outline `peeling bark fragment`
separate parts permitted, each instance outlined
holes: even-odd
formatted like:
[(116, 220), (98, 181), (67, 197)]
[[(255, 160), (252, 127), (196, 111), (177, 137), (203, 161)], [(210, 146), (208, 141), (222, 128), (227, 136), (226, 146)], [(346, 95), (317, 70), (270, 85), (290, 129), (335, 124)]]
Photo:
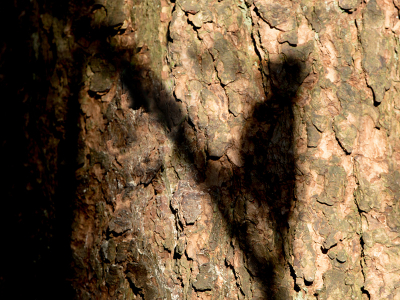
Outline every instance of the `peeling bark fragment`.
[(131, 289), (137, 294), (138, 294), (146, 300), (162, 298), (166, 298), (166, 294), (165, 287), (161, 286), (160, 282), (160, 278), (155, 278), (154, 275), (159, 274), (160, 270), (157, 270), (157, 265), (154, 264), (156, 260), (143, 256), (142, 255), (140, 262), (131, 262), (126, 265), (126, 277), (131, 285)]
[(201, 205), (199, 202), (201, 201), (201, 197), (202, 195), (198, 193), (189, 193), (184, 196), (182, 200), (182, 209), (183, 217), (185, 218), (186, 224), (191, 225), (189, 224), (194, 224), (198, 217), (202, 212)]
[(106, 17), (103, 22), (107, 27), (111, 27), (113, 28), (117, 26), (121, 26), (126, 19), (126, 11), (124, 8), (124, 0), (96, 0), (95, 3), (96, 5), (100, 5), (105, 7), (107, 14), (106, 12)]
[(363, 14), (363, 28), (360, 33), (361, 42), (363, 49), (364, 56), (362, 62), (364, 68), (368, 75), (367, 80), (369, 85), (373, 90), (375, 101), (379, 103), (383, 100), (385, 92), (391, 87), (391, 79), (388, 70), (392, 59), (386, 54), (393, 50), (392, 39), (384, 33), (385, 15), (375, 0), (373, 0), (368, 2)]
[(347, 260), (347, 254), (345, 250), (343, 249), (341, 250), (337, 253), (336, 258), (340, 263), (345, 263)]
[(108, 241), (107, 240), (105, 241), (101, 244), (101, 249), (100, 254), (102, 258), (103, 261), (109, 263), (114, 263), (115, 258), (116, 254), (116, 244), (114, 240), (112, 239)]
[(324, 299), (338, 299), (343, 298), (343, 299), (347, 298), (351, 296), (351, 290), (349, 286), (345, 284), (344, 279), (345, 281), (345, 273), (338, 270), (332, 269), (325, 272), (323, 276), (324, 282), (324, 286), (325, 288), (323, 292), (321, 292), (319, 296)]
[(312, 6), (310, 4), (311, 16), (311, 22), (312, 26), (317, 33), (322, 33), (326, 30), (328, 22), (332, 20), (337, 19), (337, 15), (339, 14), (339, 9), (338, 11), (336, 4), (335, 6), (333, 2), (329, 3), (326, 3), (318, 1)]
[(212, 290), (213, 288), (215, 277), (212, 271), (212, 268), (210, 264), (205, 264), (199, 267), (199, 274), (197, 275), (196, 280), (193, 284), (194, 288), (199, 291), (203, 291)]
[(312, 124), (316, 127), (319, 132), (324, 132), (327, 128), (329, 124), (329, 119), (327, 116), (316, 114), (318, 113), (312, 112), (311, 117)]
[(346, 153), (350, 153), (353, 151), (353, 147), (355, 140), (357, 136), (357, 131), (356, 127), (352, 124), (349, 124), (349, 123), (343, 116), (339, 115), (335, 117), (334, 122), (334, 129), (336, 137), (340, 144), (344, 149)]
[[(323, 244), (323, 248), (327, 250), (330, 249), (337, 244), (337, 241), (335, 237), (336, 232), (332, 232), (334, 233), (330, 233), (326, 239), (325, 239)], [(330, 254), (331, 259), (337, 258), (336, 257), (336, 252), (328, 252), (332, 254)]]
[(363, 13), (363, 23), (365, 27), (380, 29), (383, 27), (385, 19), (384, 13), (381, 8), (378, 4), (376, 0), (369, 0), (366, 7)]
[(192, 22), (195, 27), (200, 28), (201, 28), (204, 23), (211, 22), (213, 17), (212, 12), (206, 8), (204, 9), (198, 13), (194, 14), (196, 15), (190, 14), (188, 18), (189, 18), (190, 22)]
[(226, 87), (226, 90), (229, 101), (229, 111), (235, 115), (235, 117), (239, 115), (239, 114), (243, 112), (244, 105), (242, 102), (242, 97), (237, 93), (229, 87)]
[(321, 136), (321, 135), (314, 125), (310, 123), (308, 123), (306, 129), (307, 127), (307, 146), (310, 147), (317, 147), (319, 143)]
[(226, 85), (233, 81), (237, 79), (237, 73), (241, 72), (240, 62), (237, 55), (237, 51), (234, 50), (234, 46), (219, 33), (217, 32), (214, 37), (215, 41), (213, 53), (214, 59), (216, 63), (216, 67), (218, 74), (219, 79), (220, 79), (222, 84)]
[(229, 132), (230, 134), (229, 128), (226, 123), (221, 123), (217, 121), (215, 123), (211, 121), (207, 128), (207, 134), (208, 138), (207, 148), (209, 156), (214, 157), (221, 157), (225, 152), (230, 143)]
[(360, 0), (339, 0), (339, 6), (343, 9), (349, 11), (353, 11), (357, 8), (360, 3)]
[(369, 212), (371, 209), (375, 208), (379, 209), (381, 201), (383, 200), (381, 196), (381, 192), (378, 185), (369, 183), (368, 181), (362, 178), (361, 178), (359, 182), (359, 184), (358, 188), (355, 192), (355, 197), (358, 207), (361, 211)]
[(215, 71), (213, 59), (211, 55), (208, 51), (206, 51), (202, 54), (201, 61), (201, 68), (203, 76), (204, 79), (206, 83), (211, 84), (213, 81), (213, 75)]
[(223, 84), (226, 85), (235, 80), (236, 79), (236, 75), (240, 70), (240, 66), (239, 61), (237, 57), (234, 52), (227, 51), (219, 55), (219, 59), (216, 64), (216, 67), (218, 72), (218, 76)]
[[(339, 88), (336, 94), (340, 102), (342, 109), (342, 113), (343, 117), (347, 118), (348, 116), (353, 117), (354, 125), (358, 128), (358, 120), (358, 116), (361, 116), (362, 110), (360, 110), (360, 106), (362, 107), (366, 107), (366, 105), (363, 106), (360, 102), (359, 90), (358, 91), (350, 85), (346, 83), (342, 83)], [(370, 106), (369, 107), (370, 109), (374, 109)], [(356, 120), (354, 117), (357, 117)]]
[(117, 234), (121, 234), (127, 231), (132, 229), (132, 220), (131, 222), (132, 214), (126, 209), (120, 209), (115, 213), (115, 217), (110, 221), (109, 226), (109, 230)]
[(106, 283), (110, 288), (114, 290), (120, 285), (123, 280), (123, 276), (122, 269), (120, 266), (116, 265), (111, 265), (109, 268), (109, 270), (105, 278), (105, 281)]
[(270, 26), (275, 27), (278, 25), (280, 25), (288, 20), (293, 12), (292, 9), (292, 2), (285, 0), (278, 1), (264, 0), (255, 0), (254, 3), (259, 11), (261, 16)]
[(95, 57), (91, 59), (89, 64), (93, 75), (91, 76), (90, 90), (96, 93), (103, 93), (107, 92), (111, 89), (112, 83), (112, 77), (114, 76), (115, 68), (110, 64), (103, 58), (99, 57)]
[(298, 43), (298, 37), (297, 30), (294, 30), (287, 32), (280, 35), (279, 40), (280, 43), (284, 43), (287, 42), (291, 45), (297, 45)]
[(109, 91), (111, 87), (112, 83), (112, 82), (108, 73), (101, 72), (97, 72), (93, 75), (90, 86), (90, 90), (97, 93), (103, 93)]
[(203, 212), (202, 207), (202, 203), (204, 196), (204, 194), (191, 188), (188, 182), (180, 181), (178, 185), (177, 191), (175, 192), (171, 202), (171, 205), (174, 209), (179, 211), (179, 215), (181, 215), (182, 219), (181, 221), (188, 225), (193, 225), (196, 221), (200, 214)]
[(329, 166), (325, 175), (325, 187), (324, 191), (317, 199), (318, 202), (326, 204), (330, 206), (343, 201), (344, 194), (347, 183), (345, 170), (340, 166)]
[[(375, 50), (377, 46), (376, 43), (378, 43), (378, 47), (382, 48), (386, 48), (385, 41), (384, 37), (380, 33), (373, 31), (368, 30), (364, 30), (361, 34), (361, 38), (364, 51), (363, 65), (368, 75), (367, 80), (369, 84), (373, 90), (375, 98), (375, 101), (379, 103), (383, 100), (385, 91), (389, 89), (392, 81), (388, 78), (387, 73), (388, 62), (384, 56)], [(370, 48), (373, 46), (375, 48)]]
[(390, 192), (389, 193), (393, 195), (395, 199), (392, 206), (387, 207), (385, 212), (386, 216), (386, 220), (388, 225), (391, 230), (398, 232), (400, 228), (400, 207), (399, 203), (400, 203), (399, 197), (400, 191), (400, 172), (396, 170), (389, 173), (391, 175), (385, 175), (385, 178), (387, 178), (387, 188)]
[(201, 3), (198, 2), (200, 1), (192, 0), (178, 0), (177, 3), (182, 9), (184, 11), (194, 15), (198, 13), (200, 11), (201, 7)]
[(145, 286), (148, 279), (147, 277), (148, 273), (147, 269), (144, 263), (137, 263), (129, 263), (128, 262), (126, 270), (131, 274), (127, 277), (132, 281), (136, 288), (142, 289)]
[(115, 261), (118, 263), (120, 263), (124, 261), (128, 258), (130, 245), (128, 242), (122, 242), (120, 243), (119, 243), (116, 250), (116, 254)]
[(340, 86), (337, 92), (337, 96), (341, 103), (346, 104), (350, 103), (359, 102), (356, 100), (359, 100), (359, 95), (358, 93), (350, 84), (343, 82)]
[(316, 255), (314, 250), (311, 245), (312, 238), (307, 226), (306, 222), (299, 222), (299, 223), (296, 229), (295, 239), (293, 243), (293, 251), (294, 256), (293, 267), (298, 278), (302, 278), (310, 283), (314, 281), (316, 269), (315, 264)]
[(230, 131), (227, 123), (226, 122), (228, 115), (228, 100), (223, 89), (219, 86), (215, 85), (210, 87), (211, 91), (207, 89), (203, 89), (201, 93), (202, 103), (205, 111), (201, 112), (205, 114), (207, 110), (208, 116), (200, 114), (198, 118), (202, 121), (201, 124), (205, 123), (207, 118), (206, 132), (208, 137), (207, 142), (207, 146), (208, 154), (213, 157), (221, 157), (224, 153), (228, 146), (230, 141)]

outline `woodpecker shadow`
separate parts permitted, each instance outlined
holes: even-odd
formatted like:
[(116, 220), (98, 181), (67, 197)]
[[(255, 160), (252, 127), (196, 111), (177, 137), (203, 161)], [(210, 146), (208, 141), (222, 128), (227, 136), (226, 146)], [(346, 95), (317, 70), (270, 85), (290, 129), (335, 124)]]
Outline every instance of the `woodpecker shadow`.
[[(208, 187), (211, 192), (213, 202), (217, 204), (232, 238), (236, 240), (241, 250), (245, 253), (247, 269), (257, 283), (260, 292), (255, 299), (289, 299), (289, 293), (288, 288), (299, 288), (288, 285), (288, 277), (284, 278), (284, 274), (293, 274), (286, 259), (289, 255), (288, 250), (289, 227), (288, 222), (294, 199), (295, 165), (293, 138), (293, 126), (294, 118), (292, 108), (298, 87), (308, 74), (304, 62), (293, 57), (283, 57), (282, 63), (269, 63), (269, 73), (267, 77), (270, 88), (265, 90), (267, 100), (254, 106), (249, 118), (245, 122), (244, 129), (241, 135), (241, 145), (240, 154), (243, 164), (238, 166), (230, 162), (229, 158), (225, 156), (219, 158), (208, 157), (207, 165), (202, 169), (197, 169), (197, 177), (199, 182), (208, 182)], [(197, 149), (190, 148), (190, 142), (182, 130), (177, 142), (177, 148), (192, 165), (196, 165), (195, 160)], [(216, 173), (225, 178), (221, 185), (215, 184), (205, 178), (205, 172), (209, 174)], [(174, 105), (176, 99), (170, 99), (170, 106)], [(220, 160), (222, 167), (212, 163)], [(218, 170), (212, 170), (213, 166), (217, 166)], [(227, 266), (231, 263), (227, 258)]]

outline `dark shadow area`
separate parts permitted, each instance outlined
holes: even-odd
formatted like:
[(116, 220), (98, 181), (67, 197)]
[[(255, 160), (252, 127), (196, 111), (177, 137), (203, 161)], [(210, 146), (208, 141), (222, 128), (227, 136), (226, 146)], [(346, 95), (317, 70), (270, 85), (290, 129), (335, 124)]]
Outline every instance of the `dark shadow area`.
[[(143, 109), (154, 116), (164, 126), (175, 141), (181, 157), (185, 159), (198, 174), (198, 184), (204, 181), (207, 167), (200, 169), (195, 164), (196, 149), (191, 148), (191, 143), (185, 135), (181, 121), (184, 117), (175, 99), (161, 98), (162, 82), (152, 71), (126, 61), (124, 51), (131, 51), (129, 57), (147, 49), (116, 50), (109, 43), (108, 38), (120, 32), (119, 26), (109, 25), (93, 26), (87, 14), (102, 5), (93, 6), (91, 2), (78, 4), (86, 10), (76, 8), (76, 2), (61, 1), (57, 5), (49, 1), (44, 1), (32, 11), (39, 15), (35, 17), (30, 13), (32, 6), (28, 0), (10, 8), (16, 27), (6, 35), (1, 50), (1, 66), (0, 88), (12, 97), (3, 100), (3, 110), (7, 116), (0, 121), (3, 129), (1, 148), (6, 178), (3, 182), (5, 192), (2, 225), (4, 231), (1, 254), (5, 262), (0, 275), (0, 291), (14, 291), (15, 298), (30, 294), (29, 299), (42, 299), (53, 298), (59, 295), (66, 299), (73, 299), (73, 292), (69, 282), (74, 273), (71, 267), (72, 259), (70, 247), (71, 227), (74, 209), (82, 209), (76, 201), (77, 182), (75, 172), (85, 159), (79, 155), (84, 143), (80, 138), (80, 128), (77, 123), (81, 112), (78, 99), (82, 86), (82, 75), (88, 61), (100, 53), (99, 58), (110, 73), (118, 73), (124, 89), (129, 91), (132, 110)], [(231, 237), (235, 237), (246, 256), (249, 273), (264, 287), (263, 299), (287, 299), (288, 295), (282, 286), (281, 268), (290, 268), (285, 261), (284, 240), (287, 236), (289, 212), (294, 198), (293, 99), (304, 76), (305, 63), (294, 57), (284, 57), (281, 64), (269, 64), (269, 74), (265, 75), (269, 84), (265, 91), (267, 100), (255, 106), (250, 118), (246, 120), (241, 140), (243, 167), (233, 167), (231, 177), (220, 186), (209, 185), (213, 200), (218, 206), (230, 231)], [(68, 91), (63, 98), (66, 102), (49, 105), (50, 80), (56, 67), (57, 57), (35, 59), (33, 36), (43, 26), (38, 16), (46, 13), (71, 23), (71, 32), (80, 46), (73, 51), (73, 66), (67, 61), (65, 68), (71, 72), (67, 75), (71, 81), (64, 87)], [(259, 217), (267, 218), (266, 222), (273, 233), (261, 232), (257, 226), (261, 221)], [(102, 87), (95, 87), (91, 92), (91, 96), (101, 98)], [(60, 109), (65, 118), (59, 118), (53, 109)], [(52, 32), (39, 32), (51, 40)], [(59, 144), (50, 146), (57, 139)]]
[[(1, 127), (1, 154), (3, 158), (2, 201), (2, 211), (1, 226), (3, 230), (0, 254), (3, 261), (0, 270), (0, 297), (20, 299), (52, 299), (57, 298), (72, 299), (74, 294), (70, 284), (72, 256), (70, 246), (71, 226), (73, 215), (76, 188), (75, 171), (78, 165), (79, 136), (80, 130), (77, 124), (80, 109), (78, 100), (82, 77), (83, 56), (81, 51), (74, 52), (72, 60), (68, 61), (59, 58), (52, 42), (54, 32), (45, 27), (45, 13), (66, 21), (72, 16), (71, 3), (67, 1), (28, 1), (7, 1), (1, 4), (0, 10), (3, 14), (1, 25), (2, 38), (0, 60), (0, 87), (3, 93)], [(54, 72), (61, 72), (67, 69), (69, 82), (64, 84), (62, 91), (57, 91), (51, 82)], [(54, 96), (60, 96), (61, 101), (54, 101)], [(61, 70), (57, 64), (65, 64)]]

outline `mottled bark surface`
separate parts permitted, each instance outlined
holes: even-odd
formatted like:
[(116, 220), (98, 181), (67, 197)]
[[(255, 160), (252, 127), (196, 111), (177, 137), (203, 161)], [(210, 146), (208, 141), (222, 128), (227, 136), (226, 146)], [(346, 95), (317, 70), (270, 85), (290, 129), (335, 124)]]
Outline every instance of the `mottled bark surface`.
[(6, 101), (3, 128), (8, 128), (2, 143), (7, 171), (5, 209), (17, 224), (16, 231), (7, 232), (6, 239), (14, 243), (16, 261), (7, 262), (1, 277), (2, 288), (16, 287), (23, 268), (32, 281), (28, 286), (34, 296), (40, 298), (67, 291), (81, 299), (400, 299), (400, 105), (398, 93), (400, 80), (398, 56), (400, 25), (397, 1), (360, 1), (178, 0), (174, 1), (97, 0), (92, 2), (53, 4), (49, 1), (33, 1), (14, 5), (15, 24), (1, 50), (2, 88), (15, 94), (16, 101)]

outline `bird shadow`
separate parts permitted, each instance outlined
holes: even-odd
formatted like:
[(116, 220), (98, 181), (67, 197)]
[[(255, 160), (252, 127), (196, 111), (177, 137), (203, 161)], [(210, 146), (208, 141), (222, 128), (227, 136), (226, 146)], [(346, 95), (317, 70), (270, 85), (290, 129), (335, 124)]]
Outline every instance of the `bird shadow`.
[[(179, 101), (173, 97), (164, 98), (161, 102), (147, 95), (157, 95), (157, 91), (149, 91), (140, 84), (148, 78), (141, 76), (149, 71), (136, 66), (127, 66), (132, 70), (124, 71), (123, 81), (131, 95), (131, 109), (144, 109), (150, 114), (157, 115), (157, 121), (166, 128), (175, 144), (175, 152), (189, 166), (197, 185), (202, 185), (211, 196), (212, 201), (218, 208), (231, 240), (238, 241), (231, 246), (237, 247), (244, 253), (246, 269), (257, 284), (258, 292), (257, 299), (289, 299), (289, 289), (299, 289), (294, 283), (290, 286), (287, 274), (295, 275), (288, 262), (289, 217), (295, 200), (294, 192), (295, 166), (293, 135), (294, 117), (292, 108), (296, 97), (296, 93), (302, 81), (307, 75), (305, 62), (296, 57), (283, 57), (280, 63), (269, 63), (269, 74), (265, 74), (270, 84), (265, 91), (265, 101), (259, 102), (252, 108), (248, 118), (244, 120), (244, 125), (241, 133), (239, 155), (239, 165), (235, 165), (225, 154), (221, 157), (213, 157), (206, 154), (206, 164), (201, 161), (207, 149), (200, 149), (193, 143), (192, 136), (187, 135), (185, 128), (194, 126), (181, 108)], [(226, 265), (233, 268), (232, 262), (226, 257)], [(158, 79), (162, 90), (162, 81)], [(250, 293), (242, 290), (242, 294)]]

